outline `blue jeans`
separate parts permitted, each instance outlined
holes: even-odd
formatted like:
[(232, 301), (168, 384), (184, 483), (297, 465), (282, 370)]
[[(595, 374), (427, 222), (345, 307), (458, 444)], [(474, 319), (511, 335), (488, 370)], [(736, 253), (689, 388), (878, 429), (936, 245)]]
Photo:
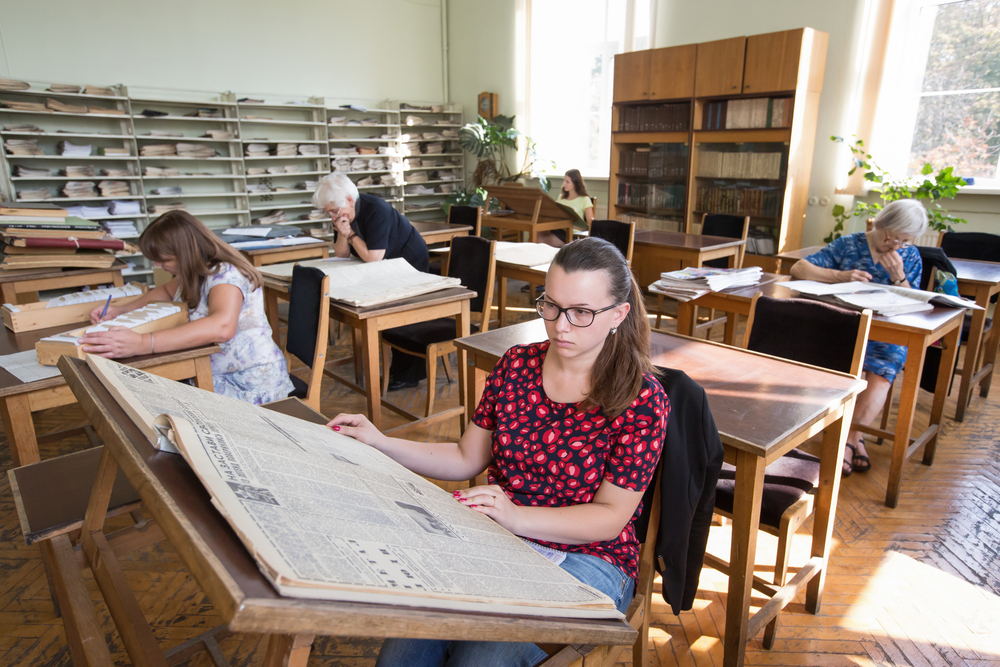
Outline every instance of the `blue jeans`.
[[(534, 643), (455, 641), (443, 640), (397, 639), (390, 638), (384, 642), (377, 659), (376, 667), (406, 666), (411, 667), (531, 667), (545, 658), (547, 654)], [(580, 553), (569, 552), (560, 567), (582, 582), (605, 593), (614, 601), (619, 612), (624, 612), (632, 600), (635, 582), (618, 568), (598, 557)]]

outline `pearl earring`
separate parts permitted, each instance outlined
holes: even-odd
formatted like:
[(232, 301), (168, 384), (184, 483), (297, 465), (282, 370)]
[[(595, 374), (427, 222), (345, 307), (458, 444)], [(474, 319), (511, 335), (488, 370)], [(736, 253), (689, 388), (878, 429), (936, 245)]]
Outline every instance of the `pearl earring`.
[(617, 326), (613, 326), (610, 330), (610, 332), (612, 335), (616, 334), (618, 328)]

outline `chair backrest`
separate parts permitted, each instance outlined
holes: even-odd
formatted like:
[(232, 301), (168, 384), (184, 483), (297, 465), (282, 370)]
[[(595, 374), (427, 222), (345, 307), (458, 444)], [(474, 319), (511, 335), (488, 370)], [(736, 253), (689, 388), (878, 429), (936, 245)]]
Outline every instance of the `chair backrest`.
[(948, 232), (942, 235), (940, 247), (948, 257), (959, 259), (1000, 262), (1000, 235), (981, 232)]
[[(749, 216), (742, 216), (722, 214), (712, 214), (704, 213), (702, 219), (702, 229), (701, 234), (707, 236), (716, 236), (741, 239), (746, 241), (749, 228)], [(721, 258), (704, 262), (704, 266), (719, 268), (728, 268), (728, 258)], [(738, 250), (734, 264), (736, 268), (742, 268), (745, 249), (745, 245)]]
[(866, 347), (871, 317), (871, 310), (860, 312), (842, 309), (809, 299), (774, 299), (757, 293), (754, 297), (749, 314), (744, 341), (746, 349), (786, 359), (859, 376)]
[(938, 247), (916, 246), (922, 261), (922, 272), (921, 283), (918, 287), (919, 289), (932, 290), (934, 285), (935, 274), (936, 270), (941, 270), (956, 274), (956, 269), (952, 263), (948, 258), (944, 250)]
[(465, 225), (473, 227), (472, 235), (481, 237), (482, 207), (477, 206), (453, 205), (449, 208), (447, 223), (457, 225)]
[(614, 220), (594, 220), (591, 225), (590, 236), (603, 239), (612, 243), (622, 252), (628, 262), (631, 263), (634, 243), (635, 227), (634, 222), (625, 222)]
[(293, 269), (289, 298), (288, 325), (285, 349), (312, 369), (317, 360), (317, 342), (320, 342), (324, 355), (326, 346), (326, 334), (319, 335), (328, 328), (329, 318), (329, 277), (321, 269), (297, 265)]
[(463, 286), (478, 293), (470, 302), (470, 311), (482, 313), (481, 333), (488, 329), (490, 311), (495, 281), (495, 261), (496, 241), (491, 241), (478, 236), (452, 238), (447, 275), (459, 279)]

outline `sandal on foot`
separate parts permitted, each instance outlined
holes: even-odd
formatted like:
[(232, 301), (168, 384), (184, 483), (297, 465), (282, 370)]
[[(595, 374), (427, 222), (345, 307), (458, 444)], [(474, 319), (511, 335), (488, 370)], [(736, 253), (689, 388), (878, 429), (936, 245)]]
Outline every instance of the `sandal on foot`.
[[(854, 472), (868, 472), (872, 467), (868, 456), (853, 453), (851, 465)], [(848, 445), (852, 448), (852, 452), (856, 452), (857, 450), (856, 446), (852, 445)], [(860, 460), (861, 464), (855, 463), (855, 462)]]
[[(852, 474), (853, 470), (853, 459), (855, 456), (856, 449), (855, 445), (846, 442), (845, 446), (851, 449), (852, 453), (851, 461), (845, 460), (847, 459), (842, 459), (842, 478), (848, 477)], [(845, 463), (847, 466), (845, 469)]]

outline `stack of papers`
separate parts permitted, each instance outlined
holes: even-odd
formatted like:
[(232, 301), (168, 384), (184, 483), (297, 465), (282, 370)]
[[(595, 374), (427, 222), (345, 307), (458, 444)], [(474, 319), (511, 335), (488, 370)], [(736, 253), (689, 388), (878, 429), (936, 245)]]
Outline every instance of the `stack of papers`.
[(102, 197), (116, 197), (129, 196), (131, 193), (130, 188), (128, 183), (124, 181), (110, 180), (103, 180), (98, 183), (98, 188)]
[(60, 155), (69, 156), (87, 156), (91, 155), (92, 149), (92, 145), (75, 145), (68, 141), (59, 141), (57, 144), (57, 149)]
[(681, 301), (691, 300), (711, 291), (718, 291), (757, 284), (760, 280), (762, 269), (758, 267), (750, 267), (742, 269), (700, 268), (689, 267), (682, 270), (662, 273), (660, 279), (649, 286), (651, 292), (667, 295)]
[(137, 216), (142, 214), (140, 202), (131, 200), (114, 200), (109, 207), (110, 214), (115, 215), (135, 215)]

